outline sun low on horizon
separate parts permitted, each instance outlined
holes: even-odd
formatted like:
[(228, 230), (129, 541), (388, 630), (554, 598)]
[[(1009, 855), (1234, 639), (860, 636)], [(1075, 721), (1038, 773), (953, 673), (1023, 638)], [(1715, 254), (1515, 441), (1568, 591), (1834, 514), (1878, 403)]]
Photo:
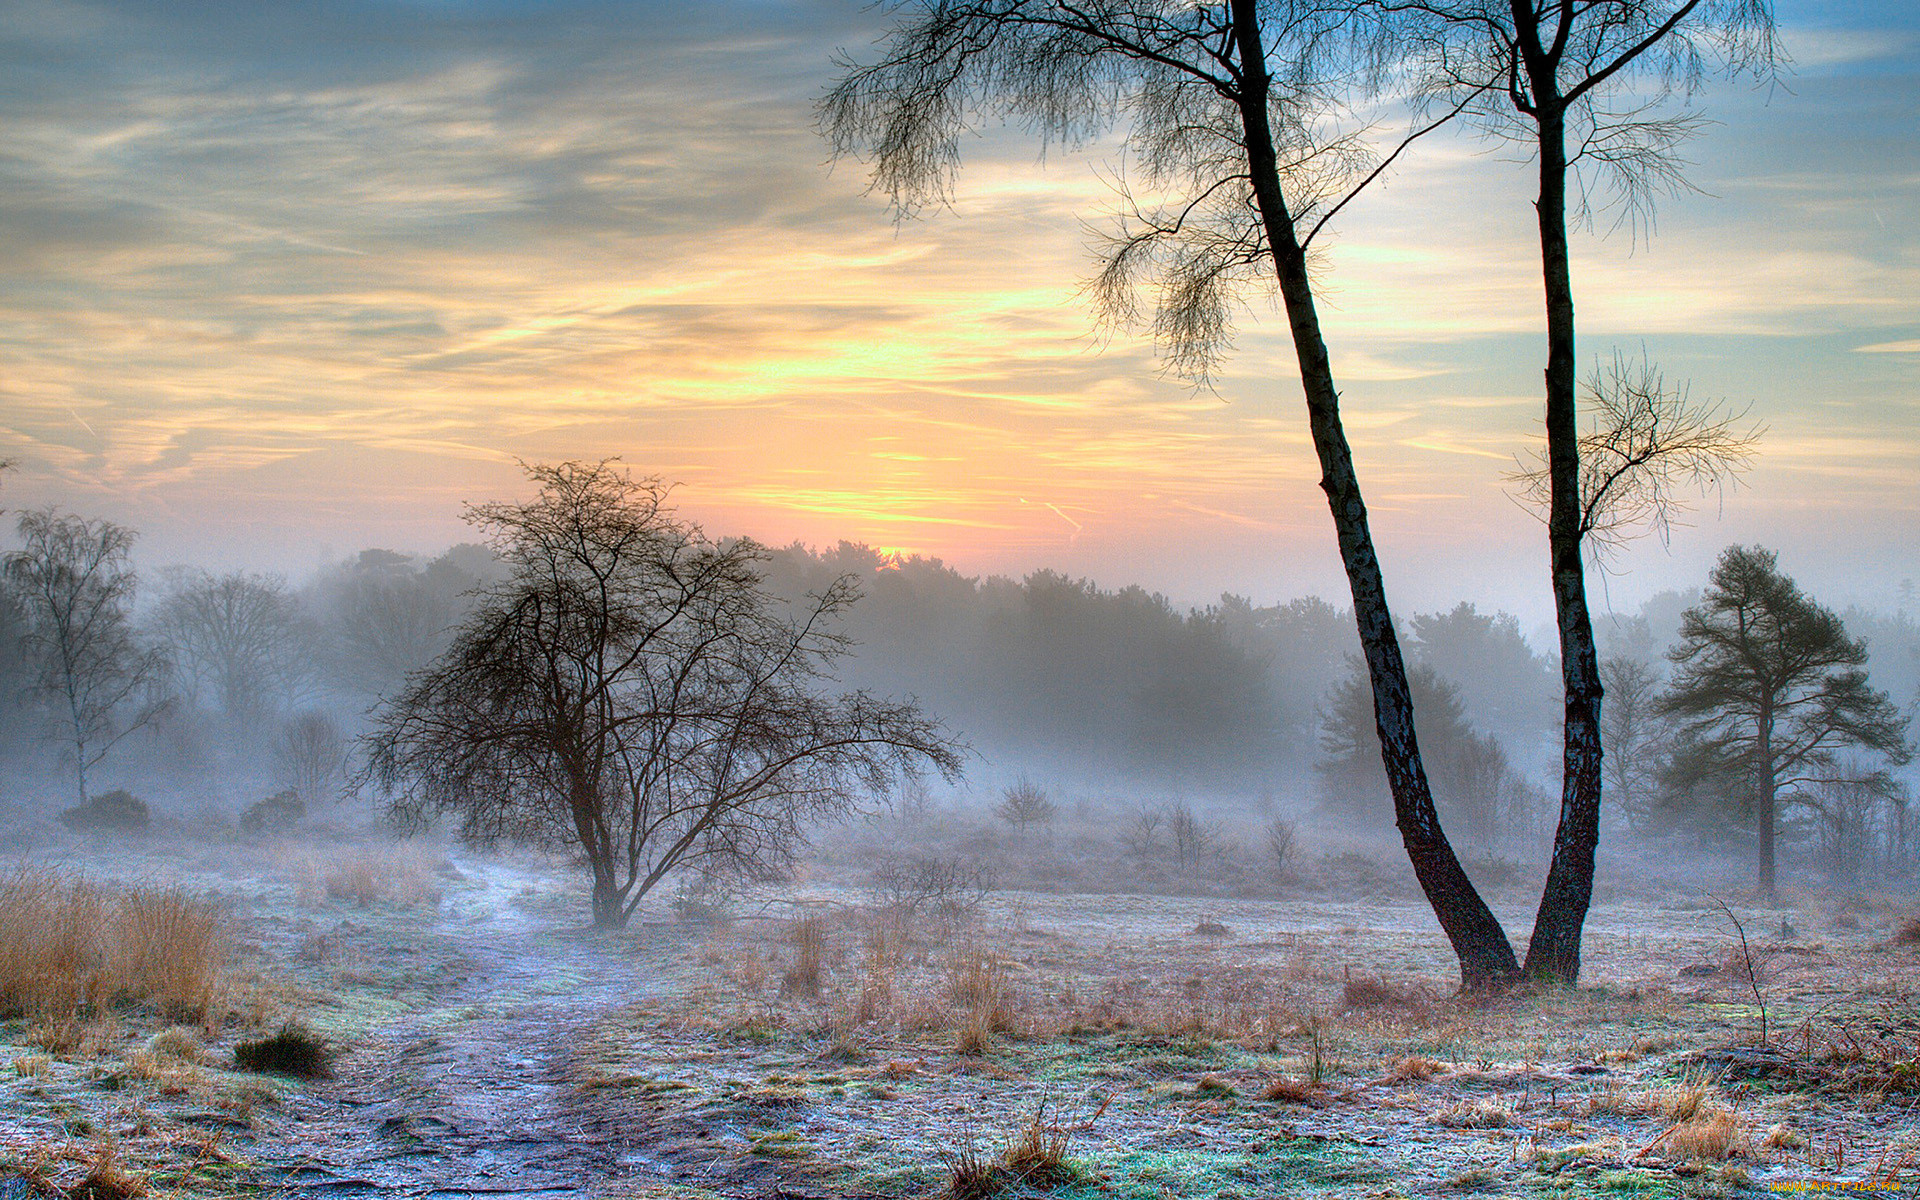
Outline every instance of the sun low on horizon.
[[(856, 160), (831, 162), (813, 115), (839, 52), (868, 51), (887, 18), (857, 1), (702, 5), (366, 0), (247, 7), (36, 0), (5, 5), (0, 281), (0, 504), (110, 516), (140, 531), (142, 562), (296, 569), (370, 545), (432, 550), (463, 539), (462, 505), (528, 493), (520, 463), (610, 459), (673, 484), (676, 505), (711, 532), (940, 558), (974, 575), (1054, 569), (1202, 603), (1230, 591), (1270, 601), (1342, 586), (1284, 321), (1253, 296), (1221, 374), (1204, 388), (1168, 375), (1149, 335), (1099, 324), (1085, 294), (1094, 238), (1116, 208), (1113, 146), (1048, 151), (1021, 130), (988, 125), (968, 145), (950, 202), (898, 221)], [(1616, 353), (1649, 360), (1767, 428), (1742, 485), (1701, 504), (1670, 542), (1642, 541), (1613, 565), (1616, 598), (1694, 584), (1727, 542), (1765, 542), (1817, 592), (1882, 604), (1920, 570), (1920, 252), (1920, 16), (1900, 2), (1790, 0), (1776, 6), (1792, 71), (1768, 88), (1712, 81), (1691, 101), (1711, 122), (1686, 149), (1691, 189), (1660, 200), (1656, 227), (1616, 227), (1604, 211), (1574, 242), (1583, 372)], [(1509, 478), (1538, 442), (1543, 335), (1526, 166), (1463, 130), (1430, 139), (1342, 215), (1318, 264), (1328, 332), (1360, 470), (1394, 588), (1416, 608), (1472, 598), (1538, 618), (1548, 610), (1544, 540)]]

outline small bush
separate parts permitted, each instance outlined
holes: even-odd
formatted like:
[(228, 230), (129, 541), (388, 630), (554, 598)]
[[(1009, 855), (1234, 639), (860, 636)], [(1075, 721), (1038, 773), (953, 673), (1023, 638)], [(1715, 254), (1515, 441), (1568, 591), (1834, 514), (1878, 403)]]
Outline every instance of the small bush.
[(145, 834), (151, 827), (151, 814), (147, 805), (127, 790), (118, 789), (93, 796), (84, 804), (62, 811), (57, 819), (70, 829), (82, 833), (104, 833)]
[(875, 908), (906, 923), (923, 918), (932, 920), (943, 934), (949, 935), (973, 920), (994, 885), (986, 869), (957, 857), (947, 858), (920, 856), (908, 858), (885, 857), (875, 869), (869, 886)]
[(279, 1031), (265, 1038), (238, 1043), (235, 1048), (235, 1061), (238, 1069), (258, 1073), (274, 1073), (309, 1079), (331, 1077), (334, 1051), (326, 1041), (297, 1022), (288, 1021)]
[(297, 791), (286, 789), (247, 806), (240, 815), (239, 828), (242, 833), (252, 836), (285, 833), (293, 828), (306, 816), (306, 808)]
[(1023, 833), (1030, 824), (1050, 825), (1057, 816), (1058, 806), (1047, 796), (1046, 791), (1023, 779), (1016, 784), (1003, 790), (1003, 799), (993, 810), (994, 815)]

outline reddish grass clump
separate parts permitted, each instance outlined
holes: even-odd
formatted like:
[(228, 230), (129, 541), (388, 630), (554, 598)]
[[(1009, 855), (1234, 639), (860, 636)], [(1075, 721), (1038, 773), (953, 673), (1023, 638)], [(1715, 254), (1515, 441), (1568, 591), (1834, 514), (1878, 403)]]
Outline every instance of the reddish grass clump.
[(1315, 1099), (1321, 1089), (1317, 1086), (1307, 1082), (1287, 1077), (1280, 1077), (1269, 1082), (1258, 1094), (1258, 1098), (1264, 1101), (1293, 1104), (1306, 1104)]

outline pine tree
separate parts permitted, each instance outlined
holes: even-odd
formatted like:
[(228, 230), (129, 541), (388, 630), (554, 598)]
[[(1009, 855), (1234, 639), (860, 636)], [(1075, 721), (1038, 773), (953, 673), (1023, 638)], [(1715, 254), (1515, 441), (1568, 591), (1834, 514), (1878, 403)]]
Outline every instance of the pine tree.
[(1865, 749), (1900, 764), (1910, 759), (1905, 720), (1885, 694), (1868, 686), (1865, 642), (1849, 637), (1839, 616), (1811, 599), (1777, 568), (1777, 555), (1763, 548), (1732, 546), (1720, 555), (1701, 603), (1683, 614), (1680, 644), (1669, 654), (1677, 669), (1660, 708), (1678, 719), (1680, 742), (1698, 749), (1691, 757), (1707, 764), (1750, 806), (1758, 837), (1757, 886), (1762, 895), (1773, 896), (1776, 882), (1775, 838), (1781, 805), (1803, 789), (1829, 780), (1843, 749)]

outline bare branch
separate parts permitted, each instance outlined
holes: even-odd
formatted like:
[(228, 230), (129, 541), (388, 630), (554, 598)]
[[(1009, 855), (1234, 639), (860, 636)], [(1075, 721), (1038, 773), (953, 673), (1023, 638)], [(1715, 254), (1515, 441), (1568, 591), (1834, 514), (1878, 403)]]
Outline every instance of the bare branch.
[[(1693, 402), (1686, 384), (1668, 385), (1662, 371), (1646, 357), (1633, 362), (1617, 352), (1608, 366), (1596, 365), (1585, 389), (1589, 428), (1580, 439), (1580, 490), (1581, 534), (1601, 556), (1618, 550), (1633, 538), (1652, 531), (1665, 543), (1685, 510), (1690, 492), (1705, 497), (1736, 485), (1750, 464), (1764, 427), (1747, 421), (1748, 409), (1733, 409), (1721, 401)], [(1508, 477), (1523, 498), (1540, 511), (1546, 507), (1551, 475), (1543, 455), (1536, 455), (1534, 462)]]

